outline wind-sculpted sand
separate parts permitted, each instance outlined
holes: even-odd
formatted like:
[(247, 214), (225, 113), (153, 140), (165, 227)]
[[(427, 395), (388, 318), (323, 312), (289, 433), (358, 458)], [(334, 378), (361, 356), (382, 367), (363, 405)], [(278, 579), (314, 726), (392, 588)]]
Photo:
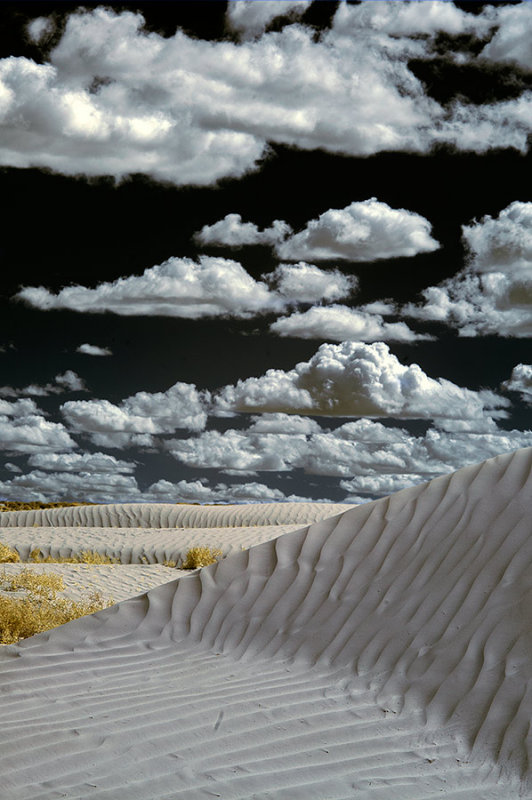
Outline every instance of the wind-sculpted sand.
[(530, 718), (532, 714), (532, 448), (496, 458), (348, 511), (226, 557), (218, 563), (55, 630), (0, 649), (2, 800), (50, 800), (61, 797), (130, 800), (221, 797), (225, 800), (422, 800), (439, 797), (469, 800), (532, 798)]

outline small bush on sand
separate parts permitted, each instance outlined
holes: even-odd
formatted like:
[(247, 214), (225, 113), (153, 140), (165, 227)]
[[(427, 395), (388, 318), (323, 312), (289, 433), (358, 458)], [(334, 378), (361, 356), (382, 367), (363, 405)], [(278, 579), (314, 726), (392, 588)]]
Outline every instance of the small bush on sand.
[(190, 549), (187, 553), (183, 562), (180, 566), (180, 569), (194, 569), (206, 566), (219, 560), (223, 555), (221, 551), (217, 549), (212, 549), (206, 546), (197, 546)]
[(119, 559), (104, 555), (94, 551), (82, 551), (80, 555), (65, 557), (60, 557), (44, 556), (38, 548), (30, 552), (30, 561), (34, 563), (54, 563), (77, 564), (81, 563), (97, 565), (120, 563)]
[(20, 557), (17, 551), (4, 544), (0, 542), (0, 563), (18, 562), (20, 561)]
[[(0, 644), (11, 644), (38, 633), (48, 630), (85, 615), (93, 613), (106, 607), (111, 602), (105, 602), (101, 593), (94, 593), (85, 601), (76, 601), (63, 597), (58, 597), (57, 593), (64, 589), (62, 576), (51, 574), (38, 574), (29, 569), (25, 569), (15, 575), (0, 574)], [(11, 597), (9, 593), (17, 593), (17, 597)]]

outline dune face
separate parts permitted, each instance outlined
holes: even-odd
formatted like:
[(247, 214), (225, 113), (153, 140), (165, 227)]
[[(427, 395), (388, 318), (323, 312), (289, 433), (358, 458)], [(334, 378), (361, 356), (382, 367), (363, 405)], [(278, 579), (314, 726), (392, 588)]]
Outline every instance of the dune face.
[(350, 799), (423, 800), (434, 797), (487, 799), (532, 798), (530, 717), (532, 712), (532, 448), (502, 456), (324, 520), (228, 557), (223, 561), (99, 613), (0, 650), (1, 689), (0, 766), (6, 800), (68, 798), (208, 798), (274, 800), (345, 800)]
[(304, 524), (325, 518), (352, 508), (349, 504), (303, 503), (267, 503), (243, 505), (204, 506), (145, 503), (135, 503), (39, 509), (23, 511), (12, 511), (0, 513), (0, 526), (69, 526), (139, 528), (205, 528), (289, 524)]

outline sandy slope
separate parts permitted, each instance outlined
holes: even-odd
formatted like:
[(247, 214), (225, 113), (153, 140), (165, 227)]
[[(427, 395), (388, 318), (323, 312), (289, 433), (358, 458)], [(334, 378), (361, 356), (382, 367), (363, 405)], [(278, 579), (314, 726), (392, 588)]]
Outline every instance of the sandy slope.
[(5, 800), (51, 800), (58, 797), (124, 800), (221, 797), (225, 800), (359, 800), (422, 800), (439, 797), (481, 800), (532, 797), (530, 717), (532, 713), (532, 535), (532, 448), (503, 456), (325, 520), (227, 557), (224, 561), (74, 623), (0, 650), (0, 770)]

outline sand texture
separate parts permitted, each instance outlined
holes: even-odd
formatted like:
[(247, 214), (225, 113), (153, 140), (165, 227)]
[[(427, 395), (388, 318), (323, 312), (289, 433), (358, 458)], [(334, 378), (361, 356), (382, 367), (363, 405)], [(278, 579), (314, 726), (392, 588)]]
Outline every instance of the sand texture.
[(0, 650), (0, 767), (2, 800), (51, 800), (59, 797), (134, 800), (222, 798), (226, 800), (420, 800), (439, 797), (467, 800), (532, 798), (531, 750), (532, 674), (532, 449), (525, 449), (473, 466), (232, 554), (219, 563), (160, 586), (99, 613)]
[(298, 503), (271, 503), (240, 505), (205, 506), (146, 503), (112, 504), (0, 512), (0, 526), (63, 526), (141, 528), (207, 528), (296, 524), (303, 525), (323, 519), (350, 509), (352, 505), (302, 502)]

